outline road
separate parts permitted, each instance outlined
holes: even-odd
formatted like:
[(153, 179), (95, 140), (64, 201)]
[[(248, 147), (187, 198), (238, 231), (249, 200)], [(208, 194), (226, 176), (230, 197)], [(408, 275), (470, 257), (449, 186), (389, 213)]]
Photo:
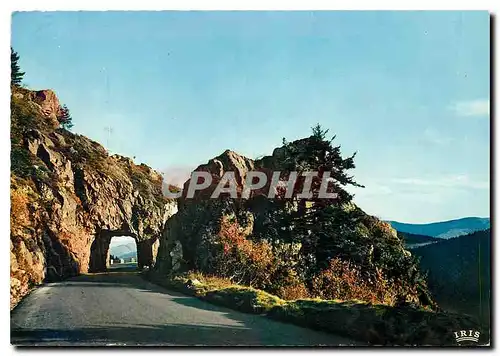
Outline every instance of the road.
[(48, 284), (36, 289), (21, 302), (11, 313), (11, 344), (23, 346), (228, 346), (270, 346), (355, 345), (353, 341), (341, 337), (275, 321), (262, 316), (246, 314), (210, 304), (199, 299), (168, 290), (144, 280), (136, 271), (117, 271), (108, 273), (83, 275), (61, 282)]

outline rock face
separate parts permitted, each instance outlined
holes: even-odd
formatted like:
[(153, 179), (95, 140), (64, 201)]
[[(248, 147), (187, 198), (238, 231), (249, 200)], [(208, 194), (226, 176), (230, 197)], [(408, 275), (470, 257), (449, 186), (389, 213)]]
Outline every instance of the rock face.
[(58, 118), (60, 111), (60, 104), (58, 99), (55, 93), (51, 90), (40, 90), (40, 91), (29, 92), (28, 98), (35, 104), (39, 106), (41, 113), (46, 120), (55, 128), (59, 126)]
[[(160, 249), (155, 270), (162, 275), (172, 271), (196, 269), (206, 263), (211, 238), (220, 230), (220, 222), (223, 216), (236, 216), (246, 236), (255, 233), (255, 225), (265, 224), (266, 199), (252, 199), (246, 202), (240, 199), (208, 199), (225, 172), (235, 172), (238, 195), (241, 191), (247, 174), (251, 170), (257, 170), (267, 173), (277, 170), (282, 170), (283, 148), (276, 148), (271, 156), (267, 156), (255, 161), (229, 150), (197, 167), (195, 171), (209, 172), (213, 178), (211, 186), (195, 193), (193, 199), (186, 199), (185, 195), (191, 180), (189, 180), (184, 184), (183, 197), (178, 200), (179, 210), (177, 214), (167, 221), (161, 238)], [(262, 189), (266, 193), (271, 179), (268, 179), (268, 184)], [(294, 143), (300, 146), (306, 140), (299, 140)], [(391, 234), (397, 239), (394, 229), (389, 229)]]
[(177, 210), (176, 201), (166, 200), (161, 192), (162, 177), (148, 166), (134, 164), (131, 159), (116, 155), (110, 156), (101, 145), (83, 136), (74, 134), (63, 129), (54, 129), (59, 102), (51, 90), (32, 92), (23, 90), (12, 95), (11, 207), (11, 308), (35, 285), (89, 271), (104, 271), (109, 264), (109, 243), (112, 236), (125, 235), (134, 237), (137, 243), (139, 267), (149, 266), (154, 263), (158, 247), (158, 240), (165, 222)]
[[(167, 274), (173, 271), (194, 269), (196, 265), (207, 259), (208, 246), (212, 235), (217, 233), (221, 217), (227, 214), (231, 214), (237, 208), (238, 202), (231, 200), (208, 199), (223, 176), (228, 171), (235, 172), (237, 190), (241, 191), (247, 173), (255, 168), (255, 162), (230, 150), (227, 150), (219, 156), (209, 160), (206, 164), (198, 166), (195, 171), (209, 172), (212, 177), (212, 184), (208, 188), (195, 192), (194, 199), (179, 199), (179, 212), (166, 222), (160, 243), (155, 270), (162, 274)], [(183, 195), (185, 196), (189, 186), (190, 179), (184, 184)]]
[[(248, 172), (254, 170), (264, 172), (269, 179), (273, 171), (285, 171), (285, 150), (277, 147), (271, 155), (258, 160), (252, 160), (229, 150), (197, 167), (195, 171), (209, 172), (213, 178), (211, 186), (195, 194), (193, 199), (185, 197), (190, 181), (184, 184), (183, 196), (178, 200), (179, 212), (167, 221), (161, 238), (157, 259), (153, 272), (159, 277), (179, 272), (192, 271), (207, 273), (226, 273), (224, 263), (230, 264), (234, 262), (221, 262), (221, 255), (231, 256), (229, 251), (240, 248), (247, 258), (249, 269), (257, 265), (256, 254), (271, 256), (262, 249), (271, 246), (273, 269), (281, 271), (282, 266), (291, 273), (280, 272), (268, 277), (269, 282), (262, 282), (262, 289), (286, 299), (299, 294), (303, 297), (307, 295), (320, 296), (322, 287), (313, 287), (314, 282), (320, 285), (337, 282), (318, 273), (316, 261), (331, 261), (338, 256), (345, 261), (352, 261), (365, 270), (358, 275), (359, 280), (354, 285), (366, 284), (372, 286), (373, 295), (363, 294), (367, 300), (375, 295), (388, 304), (405, 303), (434, 306), (424, 282), (413, 285), (405, 282), (405, 272), (417, 277), (418, 269), (404, 245), (390, 225), (364, 212), (351, 202), (344, 202), (320, 213), (326, 214), (321, 222), (328, 230), (322, 230), (315, 235), (309, 231), (300, 235), (300, 241), (294, 240), (294, 225), (293, 217), (299, 215), (312, 202), (294, 201), (285, 206), (267, 198), (268, 186), (246, 199), (225, 197), (217, 199), (209, 199), (213, 191), (226, 172), (234, 172), (238, 193), (242, 191)], [(294, 149), (301, 150), (309, 144), (307, 139), (293, 141)], [(228, 272), (224, 277), (245, 276), (246, 270)], [(378, 281), (365, 276), (369, 273), (375, 275), (379, 273)], [(254, 254), (252, 246), (260, 246), (261, 250)], [(287, 235), (280, 232), (288, 228), (292, 233)], [(228, 241), (219, 236), (232, 234)], [(318, 242), (320, 234), (327, 237)], [(326, 299), (339, 298), (327, 295)], [(251, 241), (245, 244), (242, 240)]]

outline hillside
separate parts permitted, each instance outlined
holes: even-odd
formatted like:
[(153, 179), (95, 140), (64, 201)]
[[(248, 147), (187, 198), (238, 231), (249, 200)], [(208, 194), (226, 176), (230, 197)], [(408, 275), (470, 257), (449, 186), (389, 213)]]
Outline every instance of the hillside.
[(406, 248), (412, 249), (421, 246), (433, 243), (438, 242), (441, 240), (439, 239), (434, 237), (423, 235), (419, 235), (397, 231), (397, 234), (400, 239), (404, 242)]
[(491, 250), (491, 231), (488, 229), (411, 250), (413, 254), (421, 258), (420, 264), (422, 269), (428, 272), (428, 286), (439, 305), (446, 310), (465, 313), (478, 318), (484, 323), (489, 325), (490, 313), (490, 299), (491, 277), (490, 272), (491, 262), (490, 258)]
[(176, 203), (162, 197), (162, 176), (146, 165), (137, 165), (129, 158), (117, 155), (111, 155), (98, 143), (59, 127), (60, 104), (54, 92), (50, 90), (33, 91), (13, 86), (11, 100), (11, 174), (10, 178), (11, 208), (10, 254), (11, 308), (33, 287), (44, 282), (58, 280), (89, 271), (105, 271), (109, 262), (108, 247), (112, 236), (120, 235), (135, 236), (138, 242), (139, 264), (150, 265), (156, 256), (157, 239), (167, 218), (176, 211)]
[(131, 242), (126, 244), (110, 246), (110, 254), (117, 257), (124, 258), (134, 256), (136, 255), (137, 251), (135, 242)]
[(394, 228), (398, 231), (418, 235), (423, 235), (441, 238), (450, 238), (471, 233), (472, 232), (488, 229), (490, 226), (490, 218), (467, 217), (466, 218), (432, 223), (420, 224), (401, 223), (396, 221), (388, 221), (391, 225)]

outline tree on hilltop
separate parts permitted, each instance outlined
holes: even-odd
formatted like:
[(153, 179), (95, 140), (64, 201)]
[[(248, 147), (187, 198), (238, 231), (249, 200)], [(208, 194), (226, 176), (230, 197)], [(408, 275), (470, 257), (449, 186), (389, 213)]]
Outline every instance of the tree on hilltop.
[[(283, 223), (291, 228), (286, 228), (282, 231), (288, 232), (290, 240), (302, 243), (302, 252), (310, 262), (319, 269), (324, 268), (334, 254), (329, 245), (336, 240), (340, 230), (346, 232), (355, 228), (358, 217), (357, 211), (346, 208), (352, 201), (353, 196), (344, 188), (348, 186), (362, 187), (348, 172), (355, 168), (354, 159), (356, 154), (344, 158), (341, 152), (341, 146), (332, 144), (336, 137), (327, 138), (328, 130), (324, 130), (319, 124), (312, 128), (312, 135), (308, 138), (300, 141), (288, 142), (284, 139), (283, 144), (285, 149), (284, 160), (284, 170), (289, 172), (296, 171), (299, 175), (294, 191), (291, 204), (296, 207), (289, 210), (288, 218)], [(302, 192), (305, 180), (301, 175), (307, 172), (317, 172), (317, 176), (313, 178), (310, 190), (311, 198), (300, 198), (296, 195)], [(320, 187), (325, 174), (329, 174), (329, 182), (327, 192), (336, 194), (335, 198), (325, 198), (320, 196)]]
[(73, 127), (72, 118), (69, 110), (67, 106), (63, 105), (60, 109), (59, 111), (58, 120), (62, 127), (68, 130), (69, 130)]
[(20, 86), (25, 72), (21, 72), (20, 67), (18, 63), (20, 57), (19, 56), (17, 52), (13, 50), (12, 46), (11, 49), (11, 85), (18, 86)]

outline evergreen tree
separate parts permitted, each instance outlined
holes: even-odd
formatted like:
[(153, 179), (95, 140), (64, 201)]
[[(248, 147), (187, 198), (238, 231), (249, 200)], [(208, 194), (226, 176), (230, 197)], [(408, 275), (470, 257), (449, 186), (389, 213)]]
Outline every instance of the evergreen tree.
[(19, 57), (18, 53), (14, 51), (12, 47), (11, 48), (11, 85), (18, 86), (20, 86), (22, 82), (23, 77), (25, 73), (20, 71), (20, 67), (18, 63), (19, 59)]
[(72, 118), (69, 110), (66, 105), (63, 105), (60, 109), (58, 117), (58, 120), (62, 127), (68, 130), (69, 130), (73, 127)]
[[(328, 264), (330, 258), (335, 255), (341, 250), (345, 252), (345, 246), (336, 246), (341, 240), (345, 240), (344, 234), (351, 233), (357, 225), (359, 217), (358, 210), (349, 208), (353, 196), (345, 190), (346, 186), (364, 187), (355, 181), (353, 176), (349, 174), (349, 170), (355, 168), (354, 160), (355, 154), (344, 158), (341, 153), (341, 147), (333, 144), (335, 136), (331, 139), (327, 138), (328, 130), (323, 130), (319, 124), (312, 128), (312, 135), (308, 138), (290, 143), (283, 139), (283, 155), (280, 159), (281, 180), (288, 180), (290, 172), (297, 172), (297, 177), (291, 198), (284, 198), (285, 190), (278, 194), (279, 198), (268, 202), (269, 207), (267, 218), (272, 224), (266, 223), (266, 227), (273, 226), (277, 227), (272, 229), (262, 226), (262, 235), (285, 242), (297, 242), (301, 244), (301, 268), (304, 273), (309, 274), (322, 269)], [(318, 172), (312, 180), (310, 191), (313, 195), (309, 198), (303, 198), (299, 196), (303, 191), (304, 184), (306, 178), (301, 174), (308, 172)], [(335, 197), (325, 198), (319, 196), (321, 183), (327, 171), (330, 177), (327, 192), (336, 194)], [(260, 225), (260, 220), (255, 222)]]

